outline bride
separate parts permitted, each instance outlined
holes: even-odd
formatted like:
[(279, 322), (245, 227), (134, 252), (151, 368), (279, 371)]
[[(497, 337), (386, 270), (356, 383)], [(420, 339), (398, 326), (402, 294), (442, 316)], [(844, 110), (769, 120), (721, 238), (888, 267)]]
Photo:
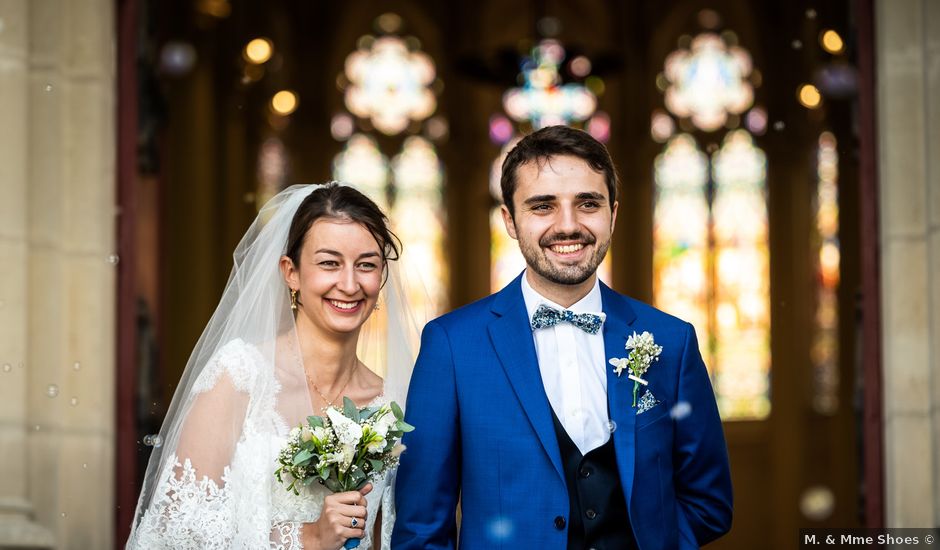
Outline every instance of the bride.
[[(235, 265), (218, 307), (195, 348), (183, 374), (149, 464), (127, 548), (220, 549), (338, 549), (350, 538), (361, 538), (361, 548), (388, 548), (394, 518), (394, 472), (356, 491), (333, 494), (317, 483), (295, 494), (276, 481), (277, 456), (285, 444), (291, 428), (350, 397), (359, 407), (395, 400), (403, 405), (413, 358), (410, 347), (416, 331), (405, 306), (394, 260), (398, 259), (399, 245), (379, 207), (352, 187), (331, 183), (320, 186), (293, 186), (278, 194), (263, 208), (234, 253)], [(359, 359), (366, 352), (373, 368), (385, 374), (385, 381)]]

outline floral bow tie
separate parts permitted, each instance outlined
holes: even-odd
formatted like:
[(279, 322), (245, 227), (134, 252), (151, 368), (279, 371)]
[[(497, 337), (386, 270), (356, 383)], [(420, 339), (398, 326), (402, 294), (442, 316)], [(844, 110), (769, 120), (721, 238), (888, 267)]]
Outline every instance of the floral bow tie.
[(603, 320), (600, 315), (589, 313), (575, 313), (569, 310), (560, 310), (541, 304), (535, 313), (532, 318), (531, 325), (534, 330), (552, 327), (562, 322), (566, 322), (570, 323), (589, 334), (597, 334), (602, 324)]

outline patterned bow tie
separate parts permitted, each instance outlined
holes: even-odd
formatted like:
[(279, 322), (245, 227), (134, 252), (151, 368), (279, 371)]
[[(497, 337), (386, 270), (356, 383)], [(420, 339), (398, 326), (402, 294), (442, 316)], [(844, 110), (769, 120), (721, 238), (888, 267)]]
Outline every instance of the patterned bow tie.
[(589, 334), (597, 334), (601, 326), (603, 321), (600, 315), (589, 313), (575, 313), (569, 310), (560, 311), (544, 304), (541, 304), (533, 316), (531, 323), (532, 328), (535, 330), (552, 327), (562, 322), (568, 322), (579, 328)]

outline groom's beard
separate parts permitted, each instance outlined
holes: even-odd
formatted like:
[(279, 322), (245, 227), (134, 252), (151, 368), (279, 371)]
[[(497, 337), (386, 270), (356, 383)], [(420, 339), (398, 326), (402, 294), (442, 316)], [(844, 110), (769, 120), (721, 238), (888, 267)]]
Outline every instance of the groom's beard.
[[(610, 239), (598, 244), (594, 235), (580, 233), (571, 234), (557, 234), (541, 239), (537, 245), (527, 240), (519, 240), (520, 248), (529, 268), (534, 270), (540, 276), (553, 283), (568, 285), (576, 285), (584, 282), (594, 274), (605, 256), (610, 244)], [(594, 251), (580, 263), (571, 265), (559, 265), (552, 262), (547, 256), (546, 249), (554, 243), (566, 241), (580, 241), (587, 247), (592, 247)]]

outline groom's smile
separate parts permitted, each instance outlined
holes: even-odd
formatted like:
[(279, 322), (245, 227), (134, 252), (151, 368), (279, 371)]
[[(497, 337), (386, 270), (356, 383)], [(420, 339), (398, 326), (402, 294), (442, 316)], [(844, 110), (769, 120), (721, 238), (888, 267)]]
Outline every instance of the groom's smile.
[(594, 170), (581, 158), (565, 155), (548, 158), (541, 162), (529, 162), (520, 166), (517, 172), (517, 186), (513, 195), (514, 215), (504, 206), (503, 215), (509, 235), (518, 240), (530, 272), (530, 282), (537, 287), (563, 286), (566, 294), (572, 292), (572, 286), (590, 288), (593, 284), (595, 272), (608, 250), (616, 216), (617, 203), (611, 205), (604, 175)]

